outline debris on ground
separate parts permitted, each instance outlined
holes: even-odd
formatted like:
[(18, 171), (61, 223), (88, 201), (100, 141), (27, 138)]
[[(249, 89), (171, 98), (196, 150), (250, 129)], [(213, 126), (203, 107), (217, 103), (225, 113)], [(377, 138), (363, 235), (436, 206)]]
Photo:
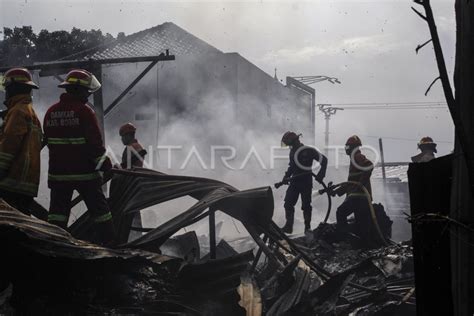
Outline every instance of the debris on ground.
[[(409, 244), (394, 244), (374, 249), (361, 248), (354, 234), (338, 232), (334, 224), (323, 224), (302, 237), (288, 238), (271, 219), (273, 212), (273, 198), (270, 187), (240, 191), (224, 183), (208, 179), (166, 175), (144, 169), (120, 172), (113, 180), (109, 202), (123, 243), (115, 249), (106, 248), (81, 240), (91, 228), (86, 212), (71, 226), (70, 233), (45, 221), (24, 215), (0, 201), (0, 240), (4, 265), (0, 276), (0, 313), (5, 314), (16, 312), (30, 314), (40, 310), (50, 314), (66, 314), (70, 313), (123, 315), (145, 314), (162, 315), (354, 315), (414, 315), (416, 306), (412, 250)], [(134, 215), (138, 210), (189, 194), (198, 200), (194, 206), (156, 228), (141, 230), (143, 235), (127, 243)], [(203, 245), (193, 230), (181, 235), (175, 235), (180, 229), (210, 216), (218, 210), (241, 222), (250, 236), (231, 241), (210, 239), (209, 244)], [(232, 246), (236, 244), (254, 244), (253, 251), (239, 252)], [(202, 255), (202, 249), (210, 249), (209, 253)], [(210, 227), (209, 238), (216, 231)]]

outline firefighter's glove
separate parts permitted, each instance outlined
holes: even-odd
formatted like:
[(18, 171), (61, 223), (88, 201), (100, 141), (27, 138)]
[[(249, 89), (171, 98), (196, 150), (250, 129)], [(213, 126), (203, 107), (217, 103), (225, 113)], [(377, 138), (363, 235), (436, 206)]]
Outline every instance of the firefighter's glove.
[(320, 183), (324, 180), (324, 176), (319, 174), (314, 177), (316, 181)]
[(332, 196), (335, 196), (336, 195), (340, 197), (341, 196), (345, 194), (346, 192), (345, 188), (346, 187), (342, 186), (334, 190), (333, 191)]

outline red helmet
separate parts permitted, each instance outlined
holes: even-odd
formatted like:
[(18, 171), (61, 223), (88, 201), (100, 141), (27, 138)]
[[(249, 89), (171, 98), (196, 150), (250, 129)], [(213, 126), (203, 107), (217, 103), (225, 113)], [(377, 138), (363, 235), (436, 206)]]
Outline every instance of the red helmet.
[(2, 84), (5, 88), (12, 84), (16, 83), (30, 86), (35, 89), (39, 89), (39, 87), (32, 80), (32, 76), (29, 71), (25, 68), (12, 68), (5, 73), (3, 79)]
[(283, 136), (281, 140), (281, 144), (284, 148), (286, 146), (290, 146), (297, 140), (298, 140), (301, 135), (302, 134), (296, 134), (296, 133), (291, 131), (287, 131)]
[(74, 69), (69, 72), (66, 77), (65, 81), (59, 84), (58, 87), (65, 88), (69, 86), (74, 86), (72, 85), (81, 86), (87, 88), (90, 93), (94, 93), (101, 88), (101, 84), (94, 75), (86, 70), (82, 69)]
[(362, 143), (360, 139), (357, 135), (350, 136), (347, 140), (345, 145), (348, 146), (354, 147), (357, 146), (362, 146)]
[(119, 135), (122, 136), (123, 136), (130, 133), (134, 133), (136, 131), (136, 127), (131, 123), (127, 123), (120, 127), (119, 131)]

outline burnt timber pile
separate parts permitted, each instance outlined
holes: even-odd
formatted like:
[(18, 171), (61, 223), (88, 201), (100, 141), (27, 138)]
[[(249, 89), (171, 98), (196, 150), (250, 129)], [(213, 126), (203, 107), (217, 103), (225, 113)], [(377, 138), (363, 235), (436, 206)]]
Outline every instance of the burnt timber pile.
[[(77, 219), (69, 228), (70, 233), (40, 219), (25, 216), (2, 202), (0, 206), (0, 231), (3, 254), (2, 280), (7, 283), (0, 297), (0, 314), (26, 313), (69, 314), (73, 313), (90, 314), (129, 315), (138, 314), (167, 315), (408, 315), (415, 313), (416, 306), (412, 252), (410, 244), (394, 244), (374, 249), (361, 249), (351, 234), (341, 235), (332, 224), (322, 224), (304, 237), (292, 238), (285, 235), (272, 220), (274, 208), (272, 190), (268, 187), (240, 191), (225, 183), (209, 179), (167, 175), (147, 169), (138, 168), (132, 171), (116, 170), (111, 184), (109, 201), (121, 244), (112, 250), (82, 240), (91, 232), (91, 222), (87, 212)], [(197, 200), (196, 204), (165, 223), (153, 229), (132, 227), (133, 217), (139, 210), (184, 196), (191, 196)], [(254, 244), (254, 250), (239, 253), (223, 239), (216, 245), (214, 212), (223, 212), (242, 223), (250, 235), (247, 241)], [(200, 256), (200, 243), (194, 231), (178, 236), (172, 236), (182, 228), (209, 218), (209, 255)], [(144, 234), (130, 242), (126, 241), (132, 229)]]

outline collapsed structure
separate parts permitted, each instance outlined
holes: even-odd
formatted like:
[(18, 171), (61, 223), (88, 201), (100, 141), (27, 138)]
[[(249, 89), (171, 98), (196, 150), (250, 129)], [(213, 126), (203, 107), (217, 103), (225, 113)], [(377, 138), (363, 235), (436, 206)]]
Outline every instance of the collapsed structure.
[[(81, 240), (92, 236), (91, 219), (87, 211), (69, 227), (70, 234), (58, 227), (20, 213), (4, 203), (0, 205), (0, 231), (4, 256), (8, 269), (2, 270), (2, 277), (12, 284), (3, 294), (3, 311), (13, 310), (28, 313), (40, 310), (56, 314), (72, 310), (90, 313), (131, 314), (228, 315), (294, 315), (363, 314), (389, 311), (397, 315), (405, 315), (415, 308), (411, 249), (409, 245), (395, 244), (373, 250), (357, 249), (355, 237), (340, 235), (332, 224), (323, 224), (305, 237), (290, 239), (273, 222), (273, 195), (270, 187), (240, 191), (225, 183), (209, 179), (167, 175), (151, 170), (139, 168), (132, 171), (116, 170), (111, 184), (109, 202), (121, 244), (117, 249), (104, 248)], [(136, 211), (183, 196), (190, 196), (198, 200), (194, 205), (162, 225), (154, 228), (140, 228), (131, 226)], [(214, 212), (223, 212), (240, 221), (249, 233), (256, 250), (238, 253), (224, 240), (216, 245)], [(209, 218), (209, 254), (201, 257), (200, 245), (194, 232), (172, 237), (179, 229)], [(126, 242), (131, 230), (143, 231), (144, 235), (130, 242)], [(35, 213), (39, 217), (45, 214), (38, 208)]]

